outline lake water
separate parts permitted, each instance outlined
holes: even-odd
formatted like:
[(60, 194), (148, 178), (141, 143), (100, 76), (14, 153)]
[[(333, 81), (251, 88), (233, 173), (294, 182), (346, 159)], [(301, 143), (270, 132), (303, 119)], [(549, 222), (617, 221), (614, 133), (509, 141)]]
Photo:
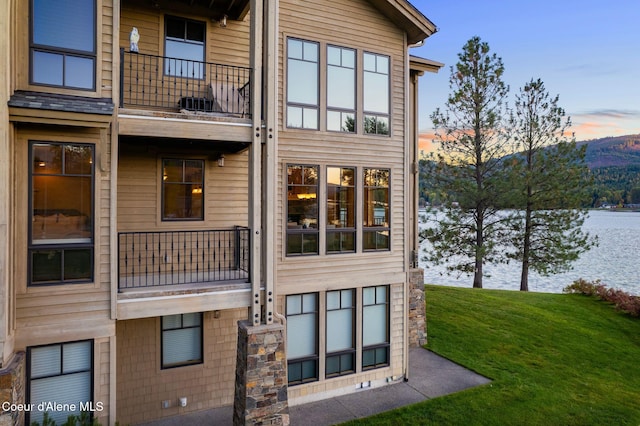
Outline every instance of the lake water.
[[(598, 246), (583, 254), (573, 265), (573, 269), (569, 272), (545, 277), (531, 271), (529, 277), (529, 290), (538, 292), (561, 293), (563, 288), (580, 278), (590, 281), (600, 280), (609, 287), (621, 289), (631, 294), (640, 295), (640, 212), (619, 212), (604, 210), (591, 210), (583, 226), (584, 230), (598, 237)], [(492, 276), (483, 279), (483, 288), (494, 289), (519, 290), (521, 269), (520, 264), (513, 263), (505, 265), (485, 265), (485, 271)], [(425, 269), (425, 282), (431, 284), (472, 287), (473, 277), (464, 275), (460, 277), (443, 275), (444, 267), (430, 267), (421, 259), (420, 266)], [(428, 249), (429, 243), (423, 242), (423, 250)]]

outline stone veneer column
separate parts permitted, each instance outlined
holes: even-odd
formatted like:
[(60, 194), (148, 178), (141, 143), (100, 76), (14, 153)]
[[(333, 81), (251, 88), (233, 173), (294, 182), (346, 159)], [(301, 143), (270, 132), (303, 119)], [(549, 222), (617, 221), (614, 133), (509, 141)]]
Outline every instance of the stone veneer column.
[(424, 270), (419, 268), (409, 270), (409, 347), (422, 347), (427, 343), (426, 320), (426, 314), (424, 284)]
[(249, 321), (238, 321), (238, 332), (235, 393), (233, 424), (237, 426), (242, 425), (289, 425), (289, 414), (287, 390), (287, 377), (284, 334), (284, 326), (278, 324), (252, 326)]
[(13, 357), (11, 361), (6, 367), (0, 370), (0, 426), (20, 426), (24, 425), (25, 419), (25, 414), (24, 410), (6, 411), (2, 409), (2, 404), (6, 402), (13, 404), (25, 404), (25, 381), (26, 365), (24, 352), (18, 352)]

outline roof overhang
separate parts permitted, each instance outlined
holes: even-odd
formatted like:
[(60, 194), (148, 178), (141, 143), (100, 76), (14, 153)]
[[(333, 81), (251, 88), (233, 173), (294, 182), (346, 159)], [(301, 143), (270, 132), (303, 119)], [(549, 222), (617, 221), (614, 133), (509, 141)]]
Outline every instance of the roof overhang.
[(421, 75), (425, 72), (429, 72), (436, 73), (445, 65), (439, 62), (428, 59), (410, 55), (410, 70), (417, 72)]
[(369, 2), (401, 29), (405, 30), (407, 34), (407, 40), (409, 44), (415, 44), (425, 39), (433, 34), (437, 31), (437, 26), (425, 16), (407, 0), (369, 0)]

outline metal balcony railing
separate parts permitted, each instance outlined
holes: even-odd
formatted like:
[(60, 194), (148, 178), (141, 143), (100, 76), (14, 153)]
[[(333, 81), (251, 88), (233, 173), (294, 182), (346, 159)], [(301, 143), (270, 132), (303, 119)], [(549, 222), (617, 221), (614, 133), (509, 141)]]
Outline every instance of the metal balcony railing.
[(250, 68), (173, 58), (126, 51), (120, 49), (121, 63), (120, 107), (140, 107), (144, 108), (177, 111), (182, 110), (220, 114), (241, 117), (250, 117), (250, 102), (251, 72)]
[(210, 283), (229, 281), (241, 281), (248, 282), (249, 278), (250, 249), (249, 228), (237, 226), (233, 229), (223, 230), (174, 231), (150, 232), (122, 232), (118, 234), (119, 268), (118, 290), (183, 284)]

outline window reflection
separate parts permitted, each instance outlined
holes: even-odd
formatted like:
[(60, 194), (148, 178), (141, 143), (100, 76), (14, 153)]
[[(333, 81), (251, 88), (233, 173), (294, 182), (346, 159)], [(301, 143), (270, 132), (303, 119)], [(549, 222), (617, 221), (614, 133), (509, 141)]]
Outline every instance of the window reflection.
[(363, 250), (386, 250), (390, 248), (389, 234), (390, 232), (390, 202), (389, 185), (390, 171), (387, 169), (364, 169), (364, 184), (363, 207), (364, 216), (363, 221)]
[(204, 216), (203, 200), (204, 196), (204, 160), (167, 159), (163, 159), (162, 189), (163, 203), (162, 220), (178, 220), (193, 219), (202, 220)]
[(355, 83), (355, 50), (332, 46), (327, 46), (327, 130), (333, 131), (354, 132), (355, 128), (353, 124), (355, 119), (355, 98), (356, 94)]
[(374, 134), (389, 135), (390, 88), (389, 61), (389, 57), (370, 53), (365, 53), (363, 58), (364, 62), (363, 81), (364, 87), (363, 102), (365, 113), (364, 123), (365, 133)]
[(290, 165), (287, 168), (287, 254), (318, 254), (318, 166)]
[(319, 47), (318, 43), (289, 38), (287, 42), (287, 126), (293, 128), (318, 129), (319, 82)]
[(327, 253), (348, 252), (355, 252), (355, 168), (327, 167)]

